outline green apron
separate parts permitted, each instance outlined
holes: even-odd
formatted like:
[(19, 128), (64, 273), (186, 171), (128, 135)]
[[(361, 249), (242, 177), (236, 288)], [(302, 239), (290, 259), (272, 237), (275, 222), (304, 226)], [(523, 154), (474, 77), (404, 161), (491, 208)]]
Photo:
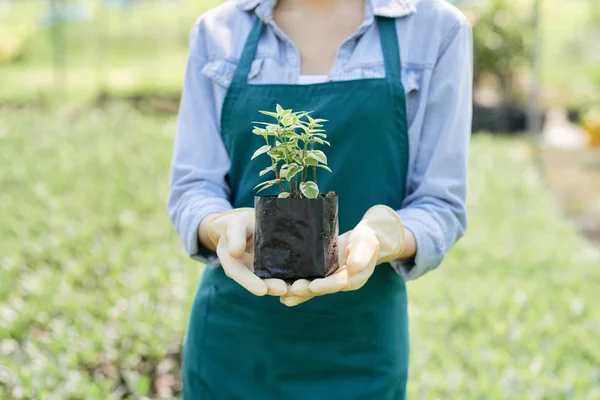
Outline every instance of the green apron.
[[(220, 266), (207, 266), (192, 309), (183, 358), (183, 391), (185, 400), (294, 400), (347, 399), (392, 400), (405, 399), (408, 370), (409, 340), (406, 290), (404, 280), (388, 265), (380, 265), (365, 286), (360, 290), (319, 297), (293, 308), (282, 305), (277, 297), (255, 297), (226, 276)], [(221, 124), (223, 140), (231, 159), (231, 167), (227, 178), (231, 189), (231, 200), (234, 207), (253, 207), (254, 196), (253, 187), (260, 182), (259, 172), (269, 164), (268, 157), (251, 161), (252, 153), (265, 142), (262, 138), (251, 133), (253, 121), (265, 121), (259, 110), (275, 110), (276, 104), (298, 111), (314, 111), (313, 117), (328, 119), (325, 127), (332, 148), (325, 148), (333, 174), (319, 171), (318, 184), (323, 191), (336, 191), (339, 196), (339, 215), (340, 233), (353, 229), (371, 206), (382, 204), (397, 209), (401, 209), (406, 184), (409, 150), (404, 90), (402, 85), (400, 52), (394, 19), (377, 18), (385, 62), (386, 78), (342, 81), (308, 85), (277, 84), (271, 85), (249, 85), (247, 79), (263, 27), (263, 22), (258, 18), (249, 36), (223, 106)]]

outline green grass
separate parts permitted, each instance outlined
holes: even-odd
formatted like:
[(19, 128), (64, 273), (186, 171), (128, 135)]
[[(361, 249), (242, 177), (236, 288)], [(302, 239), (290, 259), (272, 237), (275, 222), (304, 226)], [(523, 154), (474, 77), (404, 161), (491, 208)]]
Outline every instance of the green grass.
[[(118, 9), (99, 6), (100, 2), (80, 1), (89, 17), (86, 21), (66, 23), (59, 30), (39, 25), (38, 20), (48, 12), (47, 2), (18, 2), (0, 14), (0, 78), (3, 83), (0, 87), (0, 100), (12, 102), (45, 101), (61, 96), (74, 100), (91, 100), (103, 92), (116, 95), (162, 94), (179, 96), (187, 56), (189, 34), (196, 18), (206, 10), (218, 4), (219, 0), (198, 1), (184, 0), (177, 2), (140, 2), (126, 9)], [(59, 48), (63, 61), (56, 64), (55, 37), (57, 33), (63, 38), (64, 46)], [(58, 70), (55, 65), (62, 65)]]
[(24, 389), (24, 398), (31, 398), (36, 387), (41, 399), (55, 398), (106, 399), (116, 383), (101, 377), (116, 365), (126, 381), (119, 384), (134, 391), (136, 399), (146, 392), (152, 368), (172, 353), (176, 354), (185, 328), (186, 312), (200, 274), (200, 266), (188, 261), (181, 251), (165, 212), (168, 167), (175, 121), (143, 118), (127, 108), (114, 107), (108, 111), (94, 110), (81, 117), (58, 113), (43, 115), (27, 112), (4, 112), (0, 118), (0, 162), (5, 166), (0, 173), (0, 212), (3, 221), (0, 227), (0, 350), (4, 367), (0, 367), (0, 399), (20, 388)]
[[(28, 110), (0, 112), (0, 216), (0, 399), (109, 399), (128, 392), (133, 398), (156, 397), (155, 379), (168, 383), (169, 374), (179, 377), (179, 348), (185, 331), (189, 309), (202, 270), (199, 264), (187, 259), (166, 216), (165, 203), (168, 192), (168, 173), (175, 120), (142, 116), (128, 107), (115, 106), (81, 113), (66, 108), (49, 114)], [(474, 139), (471, 163), (470, 231), (440, 269), (409, 285), (412, 340), (410, 399), (596, 399), (600, 397), (600, 309), (597, 305), (600, 282), (600, 254), (577, 234), (574, 227), (562, 216), (534, 165), (526, 142), (479, 136)]]

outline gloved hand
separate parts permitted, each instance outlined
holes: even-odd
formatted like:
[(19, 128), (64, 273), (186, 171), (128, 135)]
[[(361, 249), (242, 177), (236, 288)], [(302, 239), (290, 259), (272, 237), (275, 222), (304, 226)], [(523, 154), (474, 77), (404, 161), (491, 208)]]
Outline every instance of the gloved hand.
[(295, 306), (311, 299), (315, 296), (336, 293), (336, 292), (357, 290), (363, 287), (374, 272), (377, 265), (398, 259), (403, 252), (405, 244), (404, 235), (404, 227), (400, 218), (394, 210), (386, 206), (378, 205), (369, 209), (355, 229), (340, 236), (338, 245), (341, 251), (340, 258), (340, 269), (328, 277), (311, 281), (305, 280), (298, 280), (288, 287), (288, 294), (281, 297), (281, 302), (288, 306)]
[(271, 295), (280, 296), (287, 294), (287, 285), (283, 280), (275, 279), (260, 279), (253, 273), (254, 251), (254, 208), (239, 208), (216, 216), (208, 223), (208, 236), (216, 247), (216, 251), (225, 274), (253, 294), (257, 296)]

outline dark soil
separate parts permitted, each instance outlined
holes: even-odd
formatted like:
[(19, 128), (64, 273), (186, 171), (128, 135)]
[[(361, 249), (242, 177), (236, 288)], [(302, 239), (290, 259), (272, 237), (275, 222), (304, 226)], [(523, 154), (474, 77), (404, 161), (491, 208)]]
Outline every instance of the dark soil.
[[(318, 196), (319, 199), (328, 198), (333, 198), (337, 197), (337, 194), (333, 191), (331, 191), (326, 194), (320, 193)], [(299, 199), (307, 199), (307, 197), (303, 195), (305, 194), (299, 193), (297, 195), (291, 196), (288, 198)], [(262, 196), (267, 197), (274, 198), (279, 196)]]

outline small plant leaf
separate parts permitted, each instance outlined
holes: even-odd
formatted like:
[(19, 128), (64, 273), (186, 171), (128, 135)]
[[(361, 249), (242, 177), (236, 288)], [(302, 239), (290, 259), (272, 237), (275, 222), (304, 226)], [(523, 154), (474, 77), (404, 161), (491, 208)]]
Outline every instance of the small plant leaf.
[(276, 113), (265, 111), (258, 111), (262, 114), (276, 118), (277, 118), (280, 116)]
[(272, 186), (280, 183), (282, 181), (279, 179), (276, 179), (264, 182), (263, 182), (255, 186), (254, 190), (257, 190), (256, 194)]
[(283, 133), (284, 136), (288, 138), (295, 138), (296, 140), (300, 138), (300, 135), (294, 131), (292, 131), (288, 130)]
[(284, 116), (281, 121), (281, 122), (284, 126), (288, 127), (293, 124), (293, 118), (289, 116)]
[(304, 169), (304, 167), (300, 166), (296, 166), (288, 169), (286, 175), (286, 179), (289, 181), (291, 181), (294, 177), (296, 175)]
[(288, 168), (289, 170), (289, 165), (287, 164), (283, 164), (280, 169), (280, 174), (283, 178), (287, 173)]
[(276, 107), (276, 112), (278, 117), (282, 115), (284, 111), (284, 109), (280, 106), (282, 105), (277, 104)]
[(289, 170), (297, 167), (298, 165), (295, 163), (292, 163), (288, 164), (283, 164), (281, 168), (280, 169), (280, 174), (282, 177), (286, 177), (288, 173)]
[(317, 167), (324, 169), (331, 173), (332, 171), (328, 166), (324, 165), (320, 164), (322, 165), (318, 165)]
[(268, 155), (276, 162), (284, 159), (285, 158), (285, 154), (284, 153), (281, 149), (277, 148), (274, 148), (269, 151), (268, 150)]
[(274, 171), (274, 166), (272, 165), (262, 170), (259, 174), (261, 177), (268, 173), (268, 172), (273, 171)]
[(313, 150), (312, 152), (311, 150), (311, 155), (321, 163), (323, 164), (327, 164), (327, 158), (325, 154), (322, 151), (318, 150)]
[(315, 166), (319, 165), (319, 161), (311, 154), (310, 154), (306, 156), (305, 160), (305, 164), (309, 166)]
[(290, 193), (288, 192), (283, 192), (279, 194), (278, 198), (288, 198), (290, 197)]
[(313, 181), (310, 181), (306, 182), (302, 182), (300, 185), (300, 189), (303, 194), (308, 198), (310, 198), (314, 199), (318, 197), (319, 193), (319, 189), (316, 183), (312, 182)]
[(269, 145), (265, 145), (263, 146), (257, 150), (256, 151), (253, 155), (251, 159), (253, 160), (254, 159), (260, 155), (261, 155), (270, 151), (271, 150), (271, 146)]

